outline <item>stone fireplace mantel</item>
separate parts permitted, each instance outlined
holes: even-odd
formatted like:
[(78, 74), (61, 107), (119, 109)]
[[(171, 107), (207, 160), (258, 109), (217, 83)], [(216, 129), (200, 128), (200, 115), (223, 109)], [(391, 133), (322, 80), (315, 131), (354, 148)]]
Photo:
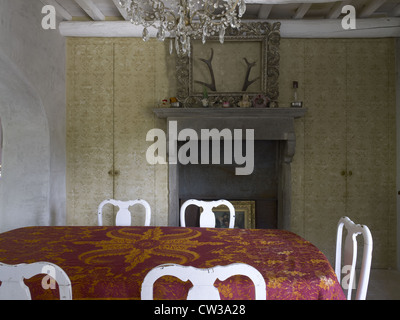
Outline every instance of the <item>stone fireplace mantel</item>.
[(178, 117), (239, 117), (252, 118), (256, 117), (269, 118), (299, 118), (304, 116), (306, 109), (304, 108), (286, 108), (280, 107), (282, 108), (157, 108), (153, 109), (156, 114), (159, 118)]
[[(168, 121), (176, 121), (178, 132), (183, 129), (187, 128), (194, 129), (199, 135), (201, 129), (216, 129), (221, 130), (226, 128), (231, 129), (254, 129), (254, 140), (272, 140), (279, 141), (278, 161), (279, 165), (278, 198), (278, 228), (283, 229), (290, 229), (291, 193), (291, 171), (290, 164), (294, 155), (296, 138), (295, 137), (294, 120), (303, 117), (307, 110), (303, 108), (154, 108), (154, 113), (160, 118), (164, 118)], [(169, 163), (169, 225), (174, 226), (179, 226), (179, 174), (178, 165)]]

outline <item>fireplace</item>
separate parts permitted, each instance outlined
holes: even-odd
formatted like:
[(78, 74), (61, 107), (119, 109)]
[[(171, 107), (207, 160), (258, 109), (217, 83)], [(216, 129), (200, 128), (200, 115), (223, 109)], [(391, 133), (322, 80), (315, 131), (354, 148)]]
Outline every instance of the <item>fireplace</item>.
[[(183, 164), (178, 161), (171, 161), (171, 155), (184, 145), (186, 141), (180, 141), (175, 147), (168, 143), (169, 149), (169, 226), (179, 226), (179, 211), (181, 203), (188, 199), (216, 200), (223, 199), (234, 201), (255, 201), (255, 228), (269, 228), (290, 229), (291, 191), (291, 173), (290, 166), (295, 150), (294, 119), (304, 116), (306, 110), (301, 108), (158, 108), (153, 110), (158, 117), (167, 119), (168, 124), (174, 124), (177, 132), (188, 128), (197, 133), (200, 141), (202, 129), (216, 129), (220, 132), (225, 129), (245, 131), (249, 129), (254, 130), (254, 167), (252, 173), (247, 175), (239, 175), (235, 174), (238, 165), (234, 161), (225, 165), (222, 160), (220, 164), (202, 163), (200, 158), (203, 150), (198, 153), (199, 160), (197, 164)], [(226, 141), (221, 141), (219, 149), (221, 153), (220, 158), (222, 159)], [(199, 141), (199, 147), (208, 148), (211, 144), (203, 144)], [(245, 151), (247, 141), (243, 140), (241, 150)], [(212, 150), (207, 150), (210, 155)]]

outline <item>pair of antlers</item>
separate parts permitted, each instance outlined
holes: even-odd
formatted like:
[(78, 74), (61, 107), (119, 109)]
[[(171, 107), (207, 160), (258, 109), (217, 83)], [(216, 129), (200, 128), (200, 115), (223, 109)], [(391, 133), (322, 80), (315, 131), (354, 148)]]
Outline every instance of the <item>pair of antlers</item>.
[[(216, 87), (215, 78), (212, 66), (212, 60), (214, 55), (214, 51), (211, 47), (211, 55), (209, 59), (199, 58), (200, 61), (204, 62), (207, 66), (210, 73), (211, 79), (211, 83), (206, 83), (202, 81), (195, 80), (195, 82), (204, 86), (208, 88), (212, 91), (216, 91)], [(242, 91), (246, 91), (249, 86), (260, 78), (260, 76), (259, 76), (252, 80), (249, 80), (250, 72), (252, 68), (256, 65), (256, 62), (250, 63), (246, 58), (242, 58), (245, 60), (247, 67), (246, 75), (242, 89)]]

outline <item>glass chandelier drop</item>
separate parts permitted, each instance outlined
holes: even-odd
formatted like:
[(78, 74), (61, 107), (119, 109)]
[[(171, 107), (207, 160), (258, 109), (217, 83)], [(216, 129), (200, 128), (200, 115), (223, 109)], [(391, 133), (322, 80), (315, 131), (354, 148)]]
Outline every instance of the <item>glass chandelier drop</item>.
[(199, 38), (205, 44), (206, 38), (212, 35), (218, 35), (221, 43), (224, 41), (225, 30), (227, 27), (238, 28), (240, 24), (240, 20), (246, 9), (245, 0), (149, 0), (145, 1), (141, 0), (120, 0), (119, 3), (122, 8), (126, 10), (128, 17), (133, 24), (140, 25), (144, 27), (142, 35), (144, 42), (150, 38), (148, 28), (153, 27), (157, 29), (157, 40), (164, 41), (166, 37), (172, 38), (170, 42), (170, 53), (172, 53), (174, 48), (178, 54), (190, 55), (190, 39)]

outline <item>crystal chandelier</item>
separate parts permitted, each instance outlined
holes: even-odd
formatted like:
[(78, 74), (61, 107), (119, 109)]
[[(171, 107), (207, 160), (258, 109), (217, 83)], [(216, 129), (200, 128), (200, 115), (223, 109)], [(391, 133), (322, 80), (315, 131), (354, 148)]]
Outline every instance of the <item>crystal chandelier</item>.
[(171, 37), (169, 50), (172, 54), (174, 47), (178, 54), (190, 55), (190, 40), (196, 38), (201, 39), (204, 44), (207, 37), (213, 35), (219, 35), (219, 39), (222, 44), (224, 40), (225, 31), (226, 27), (239, 28), (240, 20), (246, 9), (245, 0), (137, 0), (120, 0), (119, 3), (122, 8), (126, 10), (128, 17), (133, 24), (144, 26), (142, 37), (145, 42), (150, 38), (148, 28), (153, 27), (157, 29), (157, 39), (163, 42), (166, 37)]

